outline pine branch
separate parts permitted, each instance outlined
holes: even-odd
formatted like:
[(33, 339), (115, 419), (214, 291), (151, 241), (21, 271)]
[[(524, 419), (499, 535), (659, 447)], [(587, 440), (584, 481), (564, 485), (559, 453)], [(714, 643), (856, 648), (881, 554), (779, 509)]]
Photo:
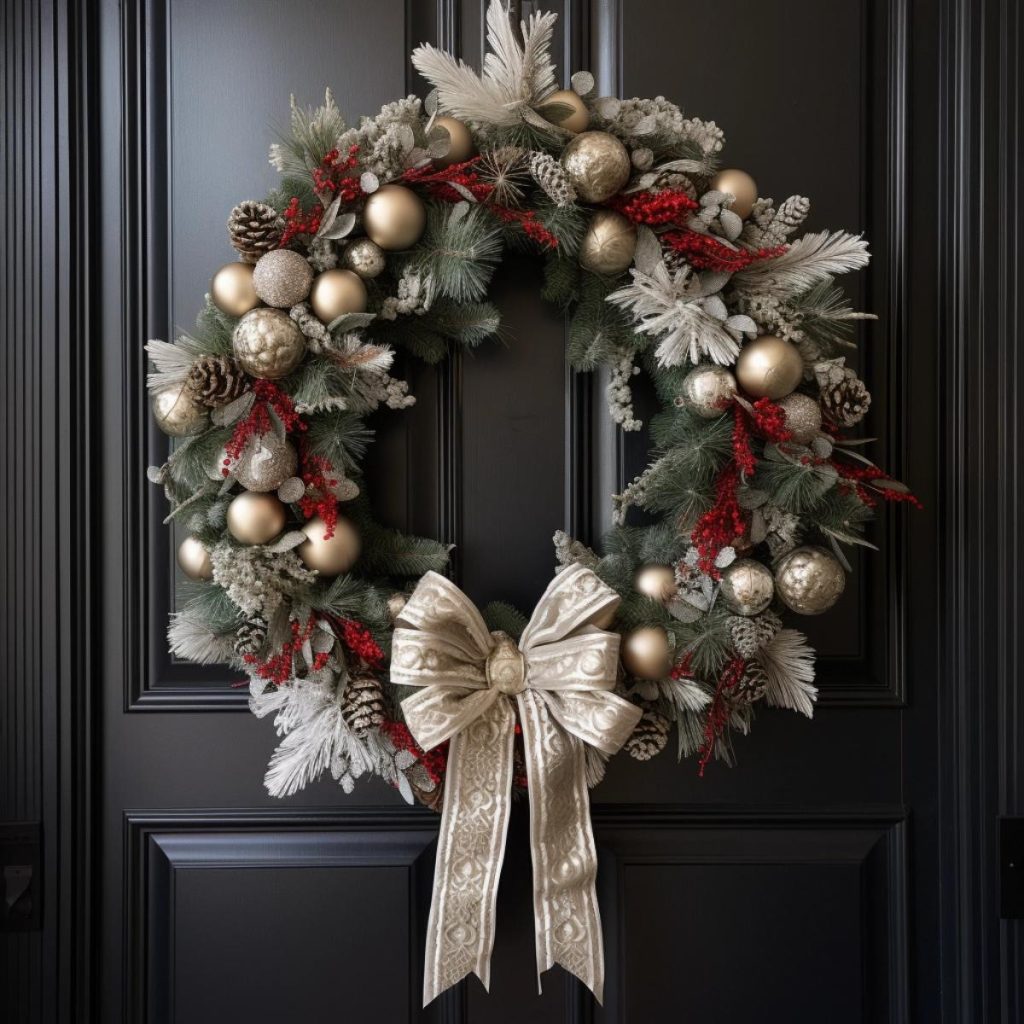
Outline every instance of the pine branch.
[(453, 205), (433, 204), (429, 206), (426, 232), (416, 249), (416, 267), (429, 282), (432, 296), (444, 296), (459, 302), (483, 300), (494, 269), (501, 255), (501, 229), (481, 207), (462, 202)]
[(772, 293), (778, 297), (797, 295), (834, 276), (863, 268), (869, 261), (867, 242), (861, 237), (844, 232), (823, 232), (806, 235), (795, 241), (782, 255), (755, 263), (733, 276), (732, 283), (742, 292), (763, 291)]

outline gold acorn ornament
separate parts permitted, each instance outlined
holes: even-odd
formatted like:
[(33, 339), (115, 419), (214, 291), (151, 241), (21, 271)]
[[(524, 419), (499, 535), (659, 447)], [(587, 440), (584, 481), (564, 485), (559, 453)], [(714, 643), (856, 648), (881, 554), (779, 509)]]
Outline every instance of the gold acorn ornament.
[(313, 283), (309, 296), (309, 300), (314, 313), (323, 323), (328, 324), (343, 314), (364, 312), (367, 304), (367, 291), (361, 277), (350, 269), (330, 269), (319, 275)]
[(426, 210), (422, 201), (411, 189), (395, 184), (386, 184), (377, 189), (367, 199), (363, 212), (363, 226), (367, 236), (384, 251), (395, 251), (408, 249), (418, 241), (426, 225)]
[(666, 677), (671, 669), (671, 651), (668, 636), (665, 630), (659, 626), (635, 628), (623, 637), (621, 649), (621, 660), (627, 672), (637, 678), (654, 680)]
[(213, 570), (209, 552), (205, 545), (195, 537), (189, 535), (179, 546), (177, 554), (177, 561), (180, 567), (187, 577), (193, 580), (207, 580), (213, 577)]
[(297, 547), (297, 553), (307, 567), (318, 571), (325, 576), (336, 576), (349, 570), (358, 559), (361, 549), (361, 538), (355, 525), (346, 517), (339, 515), (331, 536), (326, 522), (319, 516), (312, 518), (301, 528), (308, 538)]
[(249, 312), (240, 320), (234, 331), (233, 338), (234, 355), (242, 369), (251, 376), (273, 380), (281, 378), (290, 373), (301, 361), (305, 353), (305, 337), (295, 321), (280, 309), (261, 307)]
[[(590, 114), (584, 101), (573, 89), (564, 89), (553, 92), (544, 98), (542, 105), (538, 109), (538, 113), (547, 120), (573, 134), (578, 134), (586, 130), (590, 121)], [(572, 107), (571, 113), (567, 116), (560, 116), (565, 113), (559, 107)]]
[(469, 160), (475, 154), (475, 145), (469, 129), (464, 123), (453, 117), (445, 115), (435, 117), (433, 126), (443, 128), (449, 136), (450, 144), (447, 153), (443, 157), (433, 160), (436, 166), (443, 168)]
[(584, 201), (590, 203), (602, 203), (616, 195), (628, 182), (631, 171), (631, 163), (629, 154), (622, 142), (609, 133), (600, 131), (587, 131), (575, 136), (567, 145), (561, 156), (561, 164), (578, 196)]
[(669, 601), (676, 593), (677, 585), (674, 567), (669, 565), (652, 563), (641, 566), (634, 578), (634, 586), (637, 591), (652, 600), (662, 603)]
[(223, 312), (230, 316), (239, 317), (260, 305), (260, 299), (256, 292), (253, 282), (254, 267), (251, 263), (233, 262), (223, 266), (213, 276), (210, 283), (210, 296), (215, 305)]
[(151, 408), (158, 427), (164, 433), (172, 437), (186, 437), (201, 433), (208, 425), (208, 410), (196, 402), (186, 381), (185, 383), (161, 389), (153, 394), (151, 400)]
[(362, 238), (354, 241), (347, 246), (342, 256), (342, 263), (345, 268), (352, 271), (364, 280), (376, 278), (386, 268), (386, 258), (384, 252), (378, 245), (368, 238)]
[(606, 276), (615, 276), (624, 272), (632, 263), (636, 248), (637, 238), (637, 227), (624, 216), (616, 211), (604, 209), (596, 212), (590, 220), (580, 246), (579, 262), (584, 268), (594, 273)]
[(687, 374), (682, 383), (679, 401), (688, 411), (704, 419), (713, 419), (722, 416), (730, 407), (737, 391), (737, 382), (735, 376), (726, 367), (715, 365), (704, 365), (696, 367)]
[(256, 436), (247, 441), (240, 457), (230, 468), (231, 475), (249, 492), (267, 492), (276, 490), (287, 480), (295, 476), (298, 464), (296, 449), (286, 440), (272, 432)]
[(306, 258), (294, 250), (278, 249), (264, 254), (256, 263), (253, 272), (253, 284), (258, 297), (269, 306), (287, 309), (305, 300), (309, 294), (313, 278), (313, 270)]
[(814, 546), (801, 546), (786, 554), (778, 563), (775, 570), (775, 591), (786, 606), (798, 614), (813, 615), (821, 614), (830, 609), (839, 599), (845, 589), (846, 577), (842, 566), (834, 556), (824, 549)]
[(803, 360), (796, 346), (781, 338), (771, 335), (762, 335), (744, 345), (736, 362), (735, 377), (746, 393), (756, 398), (780, 399), (793, 392), (799, 384), (803, 375)]
[(753, 616), (761, 613), (768, 607), (772, 600), (774, 592), (774, 584), (772, 574), (768, 567), (753, 559), (742, 558), (733, 562), (722, 571), (721, 578), (720, 594), (731, 611), (740, 616)]
[(735, 197), (730, 209), (742, 219), (746, 219), (751, 213), (757, 198), (757, 185), (754, 179), (744, 171), (735, 168), (721, 169), (709, 182), (711, 190), (732, 194)]
[(785, 419), (785, 428), (791, 435), (792, 440), (800, 444), (808, 444), (821, 433), (822, 414), (819, 402), (807, 395), (798, 392), (794, 392), (779, 400), (779, 406), (783, 411)]
[(227, 527), (232, 536), (243, 544), (254, 545), (265, 544), (277, 537), (284, 529), (286, 522), (286, 513), (285, 506), (275, 495), (246, 491), (234, 498), (228, 507), (227, 516)]

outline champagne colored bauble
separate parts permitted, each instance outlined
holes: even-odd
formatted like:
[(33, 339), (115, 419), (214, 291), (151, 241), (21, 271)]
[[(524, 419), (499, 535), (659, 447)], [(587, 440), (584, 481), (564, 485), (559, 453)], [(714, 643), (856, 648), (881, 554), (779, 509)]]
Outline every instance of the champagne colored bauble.
[(675, 572), (672, 566), (661, 564), (648, 564), (641, 567), (637, 572), (634, 579), (635, 590), (653, 600), (661, 603), (666, 602), (674, 596), (677, 590)]
[(578, 195), (584, 202), (601, 204), (615, 195), (628, 183), (631, 171), (630, 157), (624, 145), (614, 135), (599, 131), (587, 131), (576, 136), (568, 143), (561, 157), (563, 167)]
[(371, 194), (364, 207), (363, 224), (366, 235), (383, 250), (392, 251), (408, 249), (418, 241), (426, 225), (426, 210), (420, 198), (411, 190), (401, 185), (385, 184)]
[(445, 156), (435, 160), (435, 164), (440, 167), (447, 167), (453, 164), (464, 162), (474, 155), (475, 147), (471, 133), (465, 124), (453, 117), (443, 115), (435, 118), (434, 125), (442, 127), (448, 132), (450, 139), (450, 147)]
[(298, 462), (296, 450), (289, 442), (273, 433), (268, 433), (254, 438), (247, 442), (238, 461), (231, 468), (232, 475), (248, 492), (267, 492), (275, 490), (296, 473)]
[(205, 429), (208, 424), (208, 410), (194, 401), (191, 391), (185, 383), (158, 391), (151, 397), (151, 408), (157, 424), (162, 432), (172, 437), (184, 437), (196, 434)]
[(560, 120), (549, 118), (556, 125), (574, 134), (585, 131), (589, 124), (590, 118), (589, 112), (584, 101), (574, 90), (568, 89), (553, 92), (543, 99), (542, 109), (550, 104), (573, 107), (573, 111), (570, 115)]
[(821, 432), (822, 416), (820, 406), (817, 400), (805, 394), (795, 392), (781, 399), (778, 403), (785, 415), (785, 426), (792, 436), (792, 440), (801, 444), (809, 444)]
[(265, 544), (277, 537), (284, 529), (286, 522), (286, 513), (285, 506), (275, 495), (246, 491), (236, 497), (227, 508), (227, 527), (233, 537), (244, 544), (257, 545)]
[(736, 362), (735, 375), (740, 386), (750, 395), (756, 398), (764, 397), (776, 400), (792, 393), (801, 381), (803, 373), (803, 361), (797, 348), (789, 342), (773, 335), (762, 335), (744, 345)]
[(318, 516), (308, 521), (302, 529), (308, 538), (295, 549), (307, 568), (318, 570), (323, 576), (335, 576), (347, 571), (356, 563), (361, 550), (361, 538), (355, 526), (348, 518), (339, 515), (332, 537), (326, 538), (327, 526), (323, 519)]
[(177, 560), (180, 567), (187, 577), (194, 580), (206, 580), (212, 578), (213, 570), (209, 552), (204, 544), (194, 537), (189, 536), (180, 545), (177, 554)]
[(731, 564), (722, 571), (720, 594), (731, 611), (740, 616), (754, 616), (765, 610), (772, 601), (774, 586), (772, 574), (768, 567), (753, 559), (741, 558)]
[(295, 250), (279, 249), (267, 253), (258, 260), (253, 271), (253, 283), (258, 297), (269, 306), (287, 309), (305, 300), (309, 294), (313, 276), (313, 269), (305, 258)]
[(695, 368), (687, 374), (682, 384), (680, 396), (684, 407), (695, 415), (705, 419), (718, 418), (730, 408), (737, 390), (737, 383), (733, 373), (724, 367), (715, 365), (704, 365)]
[(730, 208), (735, 213), (744, 219), (750, 215), (757, 197), (757, 185), (754, 179), (744, 171), (737, 169), (723, 169), (712, 178), (710, 184), (711, 189), (725, 193), (731, 193), (735, 198)]
[(362, 280), (355, 272), (348, 270), (330, 269), (319, 275), (314, 282), (310, 294), (310, 303), (315, 314), (323, 323), (328, 324), (343, 314), (364, 312), (367, 304), (367, 295), (366, 288)]
[(668, 675), (671, 668), (670, 648), (667, 634), (661, 626), (639, 628), (630, 632), (622, 639), (621, 660), (627, 672), (636, 678), (649, 679), (661, 679)]
[(210, 292), (214, 304), (223, 312), (232, 317), (240, 317), (260, 305), (260, 299), (256, 292), (253, 281), (254, 268), (252, 264), (240, 262), (233, 262), (225, 265), (218, 270), (211, 279)]
[(594, 273), (607, 276), (615, 276), (624, 272), (632, 262), (636, 247), (637, 237), (636, 226), (620, 213), (610, 210), (599, 210), (593, 216), (587, 228), (580, 247), (579, 262), (586, 269)]
[(373, 279), (384, 271), (386, 264), (386, 258), (382, 249), (367, 237), (351, 242), (344, 251), (342, 258), (342, 262), (345, 268), (354, 272), (364, 279)]
[(830, 609), (838, 600), (845, 588), (846, 577), (842, 566), (834, 556), (822, 548), (811, 546), (802, 546), (791, 551), (780, 560), (775, 571), (775, 589), (782, 602), (793, 611), (805, 615), (818, 615)]
[(282, 310), (264, 307), (253, 310), (246, 314), (236, 326), (233, 337), (234, 354), (240, 366), (251, 376), (274, 380), (286, 376), (300, 363), (305, 353), (305, 338), (297, 324)]

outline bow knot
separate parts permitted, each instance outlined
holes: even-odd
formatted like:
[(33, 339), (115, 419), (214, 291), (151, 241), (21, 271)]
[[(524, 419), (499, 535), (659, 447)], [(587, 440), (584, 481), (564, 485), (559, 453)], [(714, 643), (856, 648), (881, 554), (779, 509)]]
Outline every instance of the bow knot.
[(502, 631), (495, 631), (491, 634), (495, 642), (486, 659), (485, 673), (489, 685), (507, 696), (514, 696), (522, 692), (526, 687), (526, 671), (525, 658), (512, 639)]

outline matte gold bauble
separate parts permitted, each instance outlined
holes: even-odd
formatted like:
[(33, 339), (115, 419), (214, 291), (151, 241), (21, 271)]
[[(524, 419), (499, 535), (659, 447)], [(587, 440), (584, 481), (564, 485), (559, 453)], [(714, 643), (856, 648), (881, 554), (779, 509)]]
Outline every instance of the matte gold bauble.
[(457, 163), (462, 163), (474, 155), (475, 147), (471, 133), (465, 124), (453, 117), (443, 115), (435, 118), (434, 125), (444, 128), (448, 132), (450, 139), (450, 147), (445, 156), (437, 159), (433, 162), (440, 167), (447, 167)]
[(352, 242), (345, 249), (342, 258), (344, 267), (354, 272), (364, 279), (373, 279), (384, 271), (386, 264), (386, 258), (382, 249), (375, 243), (366, 237)]
[(252, 376), (273, 380), (286, 376), (299, 364), (305, 353), (305, 338), (297, 324), (288, 314), (278, 309), (262, 307), (248, 312), (238, 323), (233, 334), (234, 355), (242, 369)]
[(350, 270), (330, 269), (319, 275), (314, 282), (309, 297), (313, 312), (323, 323), (328, 324), (343, 314), (364, 312), (367, 304), (367, 292), (362, 280), (357, 274)]
[(383, 250), (392, 251), (408, 249), (418, 241), (426, 225), (426, 210), (420, 198), (411, 190), (401, 185), (385, 184), (375, 191), (368, 198), (363, 211), (363, 225), (367, 236)]
[(227, 508), (227, 527), (233, 537), (244, 544), (257, 545), (265, 544), (277, 537), (284, 529), (286, 522), (286, 510), (282, 502), (272, 494), (246, 491), (236, 497)]
[(662, 603), (668, 601), (675, 595), (677, 588), (675, 573), (673, 566), (653, 563), (642, 566), (637, 572), (634, 579), (634, 586), (638, 592), (655, 601)]
[(287, 309), (305, 300), (309, 293), (313, 277), (313, 270), (308, 261), (297, 251), (286, 249), (278, 249), (267, 253), (258, 260), (253, 271), (253, 284), (258, 297), (269, 306)]
[(741, 387), (750, 395), (756, 398), (779, 399), (793, 392), (800, 382), (803, 374), (803, 361), (797, 348), (789, 342), (773, 335), (762, 335), (744, 345), (736, 362), (735, 375)]
[(574, 112), (559, 121), (552, 117), (547, 118), (558, 126), (574, 134), (585, 131), (591, 119), (585, 101), (573, 90), (567, 89), (554, 92), (545, 97), (541, 109), (542, 114), (544, 107), (555, 104), (572, 107)]
[(260, 301), (253, 283), (253, 265), (248, 263), (234, 262), (225, 265), (218, 270), (211, 279), (210, 292), (214, 304), (223, 312), (232, 317), (240, 317), (259, 305)]
[(580, 247), (579, 261), (584, 268), (594, 273), (607, 276), (615, 276), (622, 273), (630, 266), (636, 249), (637, 233), (636, 226), (620, 213), (610, 210), (599, 210), (593, 216), (587, 228)]
[(189, 536), (180, 545), (177, 554), (177, 560), (180, 567), (187, 577), (194, 580), (206, 580), (212, 578), (213, 572), (210, 556), (206, 546), (195, 537)]
[(822, 415), (818, 400), (804, 394), (795, 392), (783, 398), (778, 403), (785, 415), (785, 426), (794, 441), (800, 444), (808, 444), (821, 433)]
[(754, 179), (747, 173), (738, 169), (730, 168), (719, 171), (711, 180), (710, 185), (712, 190), (732, 194), (735, 198), (730, 209), (740, 217), (744, 219), (750, 215), (757, 197), (757, 185)]
[(242, 450), (241, 456), (231, 468), (232, 475), (249, 492), (265, 492), (277, 490), (284, 482), (295, 475), (298, 465), (296, 449), (286, 440), (270, 432), (250, 439)]
[(616, 195), (628, 182), (632, 170), (629, 154), (624, 145), (614, 135), (599, 131), (587, 131), (576, 136), (568, 143), (561, 157), (562, 165), (579, 198), (588, 203), (601, 203)]
[(191, 391), (185, 383), (158, 391), (151, 397), (151, 408), (157, 424), (162, 432), (172, 437), (184, 437), (196, 434), (205, 429), (208, 424), (208, 411), (202, 406), (194, 401)]
[(720, 417), (729, 409), (737, 390), (737, 383), (733, 373), (724, 367), (715, 365), (702, 365), (691, 370), (683, 380), (680, 397), (683, 405), (687, 410), (704, 419), (711, 419)]
[(820, 614), (831, 608), (838, 600), (845, 588), (846, 577), (842, 566), (836, 558), (824, 549), (813, 546), (802, 546), (791, 551), (780, 560), (775, 571), (775, 589), (783, 603), (794, 612), (806, 615)]
[(318, 570), (323, 576), (335, 576), (347, 571), (356, 563), (361, 550), (361, 538), (355, 526), (348, 518), (339, 515), (332, 536), (328, 538), (326, 522), (318, 516), (308, 521), (302, 529), (308, 538), (295, 549), (307, 568)]
[(621, 659), (627, 672), (636, 678), (649, 679), (661, 679), (668, 675), (671, 668), (670, 648), (667, 634), (661, 626), (637, 628), (629, 633), (622, 640)]
[(774, 591), (773, 577), (769, 568), (760, 562), (749, 558), (741, 558), (732, 563), (722, 571), (720, 593), (729, 609), (738, 615), (745, 616), (757, 615), (766, 609), (771, 602)]

